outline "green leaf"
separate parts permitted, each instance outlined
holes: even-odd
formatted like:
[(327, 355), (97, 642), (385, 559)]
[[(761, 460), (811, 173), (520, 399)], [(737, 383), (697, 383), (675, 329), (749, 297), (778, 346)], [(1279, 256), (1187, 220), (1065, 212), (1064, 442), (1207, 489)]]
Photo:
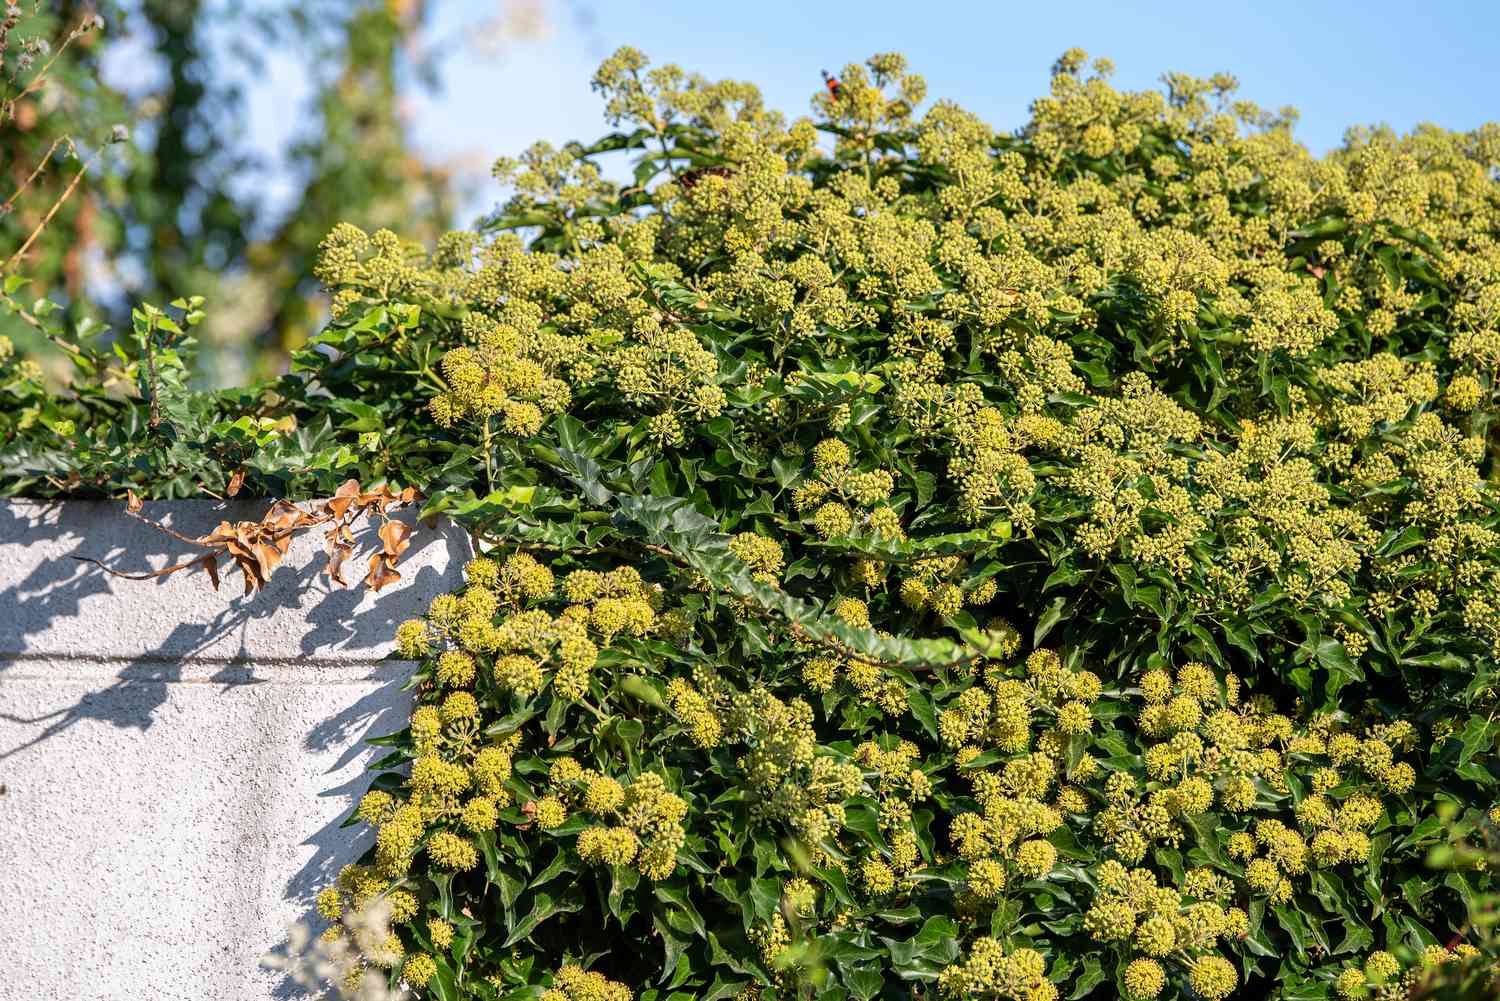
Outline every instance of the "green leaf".
[(1067, 602), (1066, 598), (1061, 596), (1053, 599), (1039, 618), (1033, 633), (1033, 646), (1040, 647), (1046, 637), (1063, 617)]
[(1495, 746), (1495, 737), (1500, 731), (1500, 726), (1493, 721), (1479, 716), (1473, 716), (1467, 722), (1459, 737), (1461, 745), (1458, 761), (1459, 768), (1466, 765), (1483, 749), (1493, 753)]
[(530, 936), (539, 925), (558, 914), (578, 911), (582, 906), (581, 902), (570, 897), (560, 899), (544, 892), (538, 892), (534, 897), (531, 909), (509, 930), (509, 934), (502, 944), (502, 948), (506, 948)]

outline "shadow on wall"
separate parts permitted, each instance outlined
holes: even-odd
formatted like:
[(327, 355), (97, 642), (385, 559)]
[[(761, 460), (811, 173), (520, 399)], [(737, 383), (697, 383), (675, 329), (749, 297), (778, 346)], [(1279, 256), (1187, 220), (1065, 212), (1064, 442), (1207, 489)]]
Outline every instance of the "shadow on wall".
[[(143, 733), (213, 693), (211, 714), (226, 713), (280, 737), (258, 747), (254, 761), (203, 772), (206, 796), (236, 767), (286, 774), (300, 770), (300, 790), (277, 796), (274, 785), (238, 782), (229, 793), (246, 819), (274, 825), (307, 852), (269, 851), (253, 824), (225, 830), (236, 867), (258, 875), (270, 897), (247, 908), (240, 941), (264, 940), (257, 922), (277, 896), (312, 917), (309, 901), (368, 846), (369, 834), (339, 827), (369, 782), (363, 763), (377, 752), (364, 739), (401, 728), (410, 703), (399, 691), (409, 665), (384, 660), (398, 623), (423, 613), (434, 596), (456, 586), (470, 551), (466, 534), (450, 525), (416, 528), (398, 567), (402, 579), (378, 593), (358, 582), (346, 589), (329, 581), (323, 531), (301, 532), (263, 590), (243, 595), (239, 574), (227, 566), (219, 593), (201, 570), (184, 571), (142, 582), (113, 578), (81, 556), (130, 573), (158, 569), (194, 556), (195, 548), (125, 514), (118, 503), (73, 501), (53, 504), (0, 501), (0, 692), (9, 684), (36, 686), (44, 698), (0, 697), (0, 770), (31, 772), (31, 793), (48, 795), (35, 777), (66, 765), (42, 744), (82, 726), (65, 744), (86, 747), (100, 725)], [(148, 503), (143, 513), (190, 537), (210, 532), (220, 521), (260, 520), (268, 501)], [(352, 580), (380, 547), (371, 520), (355, 526), (359, 547), (347, 565)], [(176, 794), (199, 795), (192, 777)], [(275, 997), (297, 996), (291, 985), (281, 985)], [(415, 512), (394, 512), (409, 523)]]
[[(450, 530), (418, 529), (399, 567), (404, 579), (376, 594), (360, 583), (344, 589), (328, 580), (321, 531), (299, 534), (284, 562), (260, 591), (241, 595), (239, 575), (228, 567), (218, 593), (201, 570), (187, 570), (144, 582), (116, 578), (77, 557), (93, 558), (130, 573), (161, 568), (195, 554), (193, 547), (124, 514), (120, 505), (106, 502), (0, 503), (0, 681), (16, 670), (56, 670), (64, 661), (117, 661), (122, 665), (113, 684), (41, 719), (23, 719), (0, 712), (0, 718), (41, 728), (19, 747), (0, 747), (0, 760), (43, 741), (87, 718), (146, 730), (166, 698), (166, 685), (181, 681), (184, 662), (219, 665), (207, 680), (225, 686), (257, 683), (253, 665), (368, 662), (388, 652), (396, 625), (424, 610), (431, 598), (445, 588), (445, 573), (468, 557), (461, 535)], [(268, 502), (184, 501), (147, 505), (145, 514), (190, 537), (208, 533), (222, 520), (258, 520)], [(369, 697), (315, 728), (307, 737), (307, 747), (318, 750), (345, 741), (354, 730), (367, 730), (373, 716)], [(368, 522), (351, 565), (364, 566), (380, 544)]]

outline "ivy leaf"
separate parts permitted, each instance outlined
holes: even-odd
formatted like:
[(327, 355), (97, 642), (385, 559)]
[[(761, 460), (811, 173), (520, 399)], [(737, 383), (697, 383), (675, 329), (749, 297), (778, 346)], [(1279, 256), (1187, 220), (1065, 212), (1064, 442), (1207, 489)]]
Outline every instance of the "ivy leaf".
[(578, 911), (583, 906), (581, 902), (571, 897), (559, 899), (545, 892), (540, 892), (534, 895), (532, 906), (526, 914), (510, 928), (510, 933), (502, 944), (502, 948), (507, 948), (530, 936), (539, 925), (558, 914)]

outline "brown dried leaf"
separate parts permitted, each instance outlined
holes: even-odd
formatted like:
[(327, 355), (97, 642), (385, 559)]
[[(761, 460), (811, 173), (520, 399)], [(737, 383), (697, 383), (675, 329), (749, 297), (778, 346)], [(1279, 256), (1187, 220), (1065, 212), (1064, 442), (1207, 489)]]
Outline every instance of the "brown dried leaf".
[[(352, 478), (339, 486), (337, 493), (317, 512), (310, 512), (284, 500), (277, 500), (259, 521), (221, 522), (213, 531), (193, 539), (138, 514), (143, 503), (133, 490), (128, 491), (127, 512), (166, 534), (187, 543), (210, 550), (208, 554), (145, 575), (117, 572), (92, 557), (74, 557), (99, 566), (112, 575), (138, 580), (152, 579), (191, 567), (203, 566), (217, 590), (219, 583), (219, 559), (229, 558), (244, 576), (246, 594), (264, 586), (271, 573), (289, 551), (293, 535), (300, 530), (333, 523), (326, 534), (330, 577), (347, 587), (342, 571), (355, 546), (350, 524), (358, 515), (371, 511), (384, 516), (387, 508), (421, 500), (421, 493), (410, 487), (396, 493), (387, 484), (363, 493), (358, 481)], [(379, 530), (383, 551), (373, 556), (365, 582), (377, 590), (402, 578), (394, 568), (398, 558), (409, 548), (412, 527), (389, 519)], [(229, 494), (239, 491), (247, 473), (242, 467), (232, 474)]]
[(254, 543), (248, 543), (236, 537), (232, 537), (224, 541), (222, 548), (225, 553), (238, 562), (258, 562), (251, 546)]
[(262, 519), (261, 525), (279, 532), (288, 532), (313, 522), (300, 508), (284, 500), (278, 500)]
[(245, 582), (244, 593), (247, 595), (252, 593), (257, 587), (257, 580), (254, 570), (252, 570), (252, 562), (245, 559), (236, 559), (236, 564), (242, 573)]
[(357, 479), (351, 478), (339, 486), (334, 497), (325, 503), (325, 510), (335, 518), (342, 518), (358, 497), (360, 490), (360, 485)]
[(389, 520), (382, 525), (378, 533), (383, 543), (385, 555), (391, 557), (393, 561), (403, 553), (410, 545), (411, 526), (407, 524), (396, 520)]
[(370, 570), (364, 581), (377, 592), (387, 585), (401, 579), (401, 574), (394, 569), (394, 559), (382, 553), (372, 554), (370, 561)]
[(346, 544), (333, 545), (330, 551), (327, 571), (331, 579), (340, 585), (347, 587), (348, 583), (342, 573), (343, 564), (352, 553), (352, 547)]
[(372, 510), (378, 513), (383, 512), (387, 503), (386, 496), (388, 492), (386, 488), (382, 486), (370, 491), (361, 493), (356, 500), (356, 506), (362, 510)]
[(258, 574), (262, 584), (268, 579), (271, 573), (282, 558), (282, 553), (273, 545), (262, 543), (256, 543), (254, 547), (257, 563)]

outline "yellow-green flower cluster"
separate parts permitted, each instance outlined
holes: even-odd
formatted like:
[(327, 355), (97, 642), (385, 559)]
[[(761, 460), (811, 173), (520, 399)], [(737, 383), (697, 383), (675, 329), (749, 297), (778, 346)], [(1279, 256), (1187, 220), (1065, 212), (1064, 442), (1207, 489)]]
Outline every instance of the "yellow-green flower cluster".
[[(1046, 877), (1058, 862), (1058, 850), (1046, 839), (1062, 826), (1067, 816), (1084, 812), (1089, 807), (1081, 792), (1067, 781), (1083, 781), (1093, 776), (1092, 759), (1079, 758), (1070, 775), (1065, 767), (1069, 740), (1088, 732), (1092, 724), (1089, 706), (1101, 695), (1101, 682), (1089, 671), (1068, 669), (1053, 650), (1038, 650), (1025, 660), (1025, 680), (1010, 677), (1000, 668), (986, 670), (983, 684), (967, 688), (937, 720), (944, 742), (957, 749), (956, 761), (961, 765), (990, 747), (1011, 757), (999, 771), (967, 770), (979, 812), (958, 812), (953, 818), (949, 836), (960, 858), (969, 864), (969, 889), (982, 900), (995, 900), (1012, 884)], [(1052, 726), (1034, 735), (1033, 722)]]
[(998, 664), (984, 671), (983, 684), (968, 688), (937, 717), (940, 736), (948, 746), (957, 748), (961, 758), (971, 757), (990, 747), (1011, 753), (1022, 752), (1032, 746), (1035, 727), (1048, 727), (1039, 735), (1038, 749), (1055, 752), (1068, 737), (1089, 732), (1094, 723), (1090, 707), (1102, 695), (1102, 681), (1091, 671), (1066, 667), (1055, 651), (1042, 648), (1027, 656), (1020, 679)]
[[(1238, 938), (1248, 933), (1248, 917), (1245, 911), (1206, 900), (1194, 901), (1177, 890), (1159, 885), (1156, 876), (1146, 868), (1128, 868), (1112, 859), (1097, 866), (1092, 873), (1099, 889), (1084, 917), (1083, 927), (1097, 942), (1114, 944), (1138, 955), (1127, 969), (1126, 986), (1132, 997), (1142, 999), (1155, 997), (1166, 983), (1164, 965), (1178, 966), (1200, 996), (1226, 998), (1238, 984), (1238, 974), (1217, 950), (1220, 941)], [(1192, 881), (1193, 897), (1211, 889), (1200, 876)]]
[(646, 425), (648, 439), (661, 448), (676, 448), (685, 444), (687, 428), (719, 416), (726, 405), (726, 395), (718, 383), (718, 364), (713, 352), (703, 345), (692, 331), (645, 315), (632, 324), (628, 345), (607, 356), (618, 389), (624, 400), (653, 412)]
[[(1401, 978), (1402, 968), (1400, 962), (1389, 952), (1377, 951), (1370, 954), (1361, 966), (1345, 967), (1334, 979), (1335, 988), (1339, 996), (1351, 1001), (1384, 993), (1388, 986), (1408, 997), (1414, 984), (1402, 980), (1415, 978)], [(1442, 950), (1443, 956), (1434, 955), (1435, 965), (1460, 958), (1458, 954)]]
[(950, 556), (922, 559), (902, 568), (898, 592), (901, 603), (914, 611), (929, 610), (937, 616), (948, 617), (956, 615), (964, 606), (980, 606), (992, 599), (996, 592), (996, 585), (989, 579), (974, 584), (966, 593), (961, 577), (966, 567), (961, 557)]
[[(429, 644), (434, 633), (450, 645), (435, 666), (439, 682), (456, 685), (455, 677), (474, 681), (474, 664), (482, 664), (499, 688), (528, 698), (549, 684), (566, 699), (582, 699), (600, 651), (620, 637), (644, 637), (656, 628), (661, 592), (644, 584), (636, 569), (624, 566), (603, 574), (593, 570), (575, 570), (558, 585), (550, 569), (524, 553), (513, 554), (500, 564), (486, 558), (474, 559), (465, 570), (470, 584), (462, 594), (441, 596), (433, 602), (423, 634)], [(538, 606), (555, 600), (559, 590), (568, 603), (555, 617)]]
[(796, 509), (803, 514), (810, 528), (824, 539), (860, 533), (867, 533), (899, 541), (905, 538), (899, 515), (887, 504), (895, 487), (895, 479), (890, 471), (878, 467), (861, 470), (854, 465), (854, 457), (848, 445), (839, 439), (829, 438), (818, 443), (812, 451), (812, 474), (797, 487), (793, 500)]
[(402, 242), (396, 234), (385, 228), (370, 235), (350, 223), (339, 223), (320, 243), (314, 274), (325, 288), (335, 292), (335, 316), (340, 315), (365, 294), (379, 298), (399, 297), (440, 281), (421, 249)]
[(677, 853), (686, 838), (683, 822), (689, 810), (686, 801), (668, 790), (662, 777), (652, 772), (643, 773), (626, 785), (591, 770), (582, 769), (566, 757), (553, 765), (554, 787), (559, 788), (561, 797), (604, 823), (593, 824), (578, 834), (577, 853), (585, 862), (617, 866), (634, 865), (647, 879), (660, 880), (670, 877), (677, 867)]
[(387, 970), (400, 966), (405, 955), (405, 947), (399, 935), (384, 931), (384, 923), (380, 924), (379, 942), (369, 941), (371, 915), (382, 912), (392, 924), (411, 921), (421, 909), (418, 898), (408, 890), (397, 887), (371, 867), (350, 864), (341, 870), (335, 882), (316, 895), (317, 912), (330, 924), (321, 937), (324, 942), (360, 947), (345, 970), (346, 984), (357, 984), (371, 967)]
[(1041, 954), (1029, 948), (1023, 948), (1007, 953), (995, 939), (983, 936), (973, 942), (964, 963), (947, 966), (939, 976), (939, 988), (945, 996), (960, 999), (989, 999), (993, 1001), (1054, 1001), (1059, 995), (1056, 985), (1045, 977), (1046, 963)]
[(596, 971), (586, 971), (578, 965), (567, 964), (561, 967), (552, 978), (552, 987), (540, 996), (543, 1001), (632, 1001), (633, 992), (623, 984), (612, 981)]
[(733, 691), (719, 678), (705, 671), (695, 672), (695, 685), (676, 678), (668, 690), (672, 709), (698, 746), (708, 748), (728, 740), (747, 749), (737, 762), (754, 805), (751, 812), (761, 820), (785, 822), (812, 846), (836, 834), (844, 822), (844, 802), (865, 787), (859, 767), (819, 752), (811, 707), (804, 701), (783, 702), (762, 686), (747, 692)]
[(773, 587), (778, 586), (786, 563), (782, 546), (773, 539), (751, 532), (741, 532), (731, 539), (729, 545), (730, 551), (751, 569), (753, 579)]
[[(545, 352), (550, 345), (531, 324), (521, 328), (479, 313), (468, 313), (463, 320), (464, 338), (470, 345), (452, 349), (443, 357), (442, 370), (449, 389), (431, 400), (429, 407), (436, 422), (446, 428), (459, 421), (477, 422), (488, 431), (491, 427), (518, 438), (534, 436), (547, 418), (566, 409), (572, 398), (568, 381), (558, 377), (560, 357)], [(513, 316), (536, 319), (518, 310)]]

